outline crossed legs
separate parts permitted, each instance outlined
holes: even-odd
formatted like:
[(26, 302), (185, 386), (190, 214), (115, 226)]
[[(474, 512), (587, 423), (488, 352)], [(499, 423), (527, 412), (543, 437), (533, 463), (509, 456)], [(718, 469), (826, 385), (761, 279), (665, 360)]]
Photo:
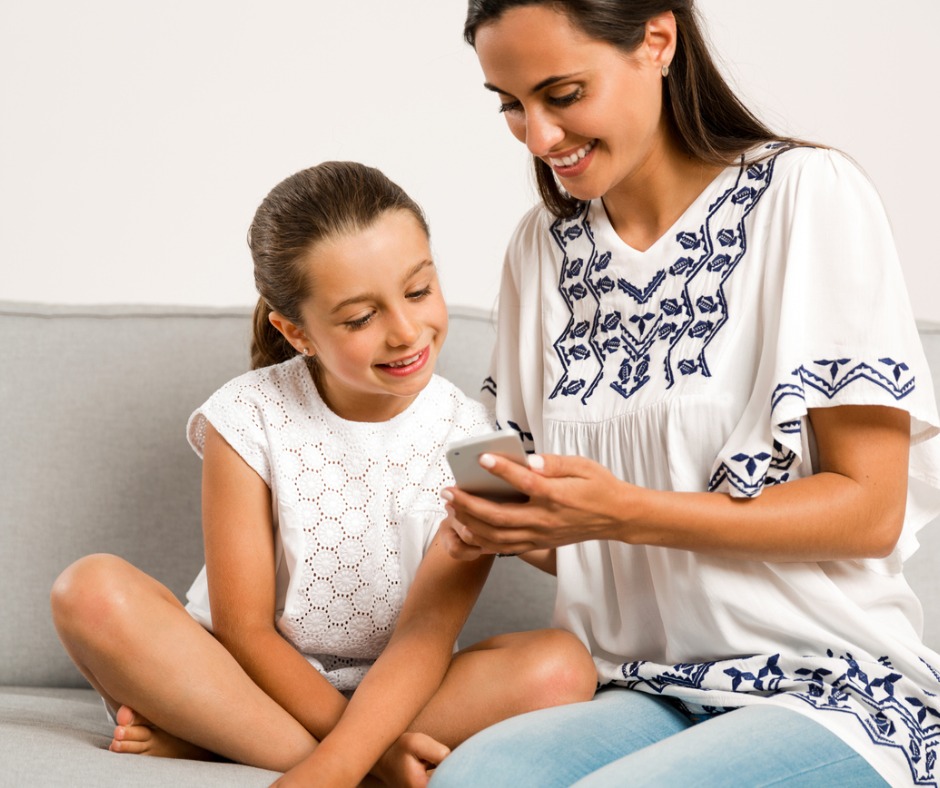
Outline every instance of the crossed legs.
[[(169, 589), (122, 559), (106, 554), (83, 557), (63, 572), (52, 589), (52, 615), (64, 647), (82, 673), (116, 713), (117, 725), (111, 747), (114, 751), (183, 757), (219, 757), (278, 771), (286, 771), (311, 753), (317, 742), (301, 724), (256, 685), (226, 649), (188, 614)], [(590, 698), (595, 686), (593, 664), (579, 642), (565, 632), (544, 630), (498, 636), (457, 653), (439, 690), (412, 726), (452, 748), (483, 727), (526, 711)]]

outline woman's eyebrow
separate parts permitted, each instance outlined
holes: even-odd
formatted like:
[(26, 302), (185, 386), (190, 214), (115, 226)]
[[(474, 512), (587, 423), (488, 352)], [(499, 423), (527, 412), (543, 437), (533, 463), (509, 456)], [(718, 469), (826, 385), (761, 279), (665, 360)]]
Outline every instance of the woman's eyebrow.
[[(545, 88), (557, 83), (570, 79), (577, 74), (567, 74), (565, 75), (551, 76), (544, 79), (538, 83), (531, 89), (530, 93), (536, 93)], [(491, 91), (505, 95), (513, 95), (505, 91), (490, 83), (484, 83), (484, 87)]]

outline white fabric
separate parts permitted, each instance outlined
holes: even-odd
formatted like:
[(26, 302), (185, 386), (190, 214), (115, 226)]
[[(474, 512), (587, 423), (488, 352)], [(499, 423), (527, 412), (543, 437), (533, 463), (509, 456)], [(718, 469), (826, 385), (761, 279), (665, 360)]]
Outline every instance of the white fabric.
[[(208, 421), (271, 489), (276, 537), (277, 588), (276, 623), (280, 632), (340, 690), (354, 689), (390, 639), (407, 590), (444, 514), (439, 490), (453, 482), (444, 454), (446, 444), (492, 428), (492, 419), (485, 407), (465, 397), (456, 387), (436, 375), (405, 412), (386, 422), (347, 422), (332, 412), (322, 400), (302, 357), (247, 373), (226, 384), (190, 417), (187, 438), (201, 458)], [(189, 613), (212, 630), (205, 567), (187, 594)]]
[(496, 395), (497, 422), (524, 433), (537, 451), (591, 457), (632, 483), (659, 490), (722, 492), (741, 498), (813, 473), (814, 444), (806, 409), (852, 404), (884, 405), (908, 410), (913, 418), (909, 503), (902, 537), (893, 555), (884, 560), (789, 564), (721, 559), (686, 551), (594, 541), (559, 549), (556, 623), (576, 633), (593, 653), (602, 680), (677, 697), (694, 709), (729, 708), (770, 698), (818, 719), (862, 753), (893, 784), (933, 784), (940, 715), (940, 658), (921, 644), (922, 609), (901, 575), (901, 564), (917, 548), (916, 531), (940, 513), (940, 456), (935, 395), (908, 302), (888, 222), (876, 191), (858, 168), (838, 152), (773, 145), (746, 166), (725, 169), (664, 236), (642, 254), (617, 237), (598, 199), (571, 220), (557, 221), (540, 207), (525, 216), (510, 244), (502, 287), (496, 359), (487, 388)]

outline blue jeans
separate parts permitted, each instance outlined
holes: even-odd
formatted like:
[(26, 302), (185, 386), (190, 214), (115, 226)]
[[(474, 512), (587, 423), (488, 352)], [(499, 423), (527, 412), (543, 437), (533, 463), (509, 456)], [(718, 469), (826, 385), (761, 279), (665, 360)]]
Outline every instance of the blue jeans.
[(833, 734), (808, 717), (770, 704), (744, 707), (697, 722), (667, 699), (612, 686), (601, 690), (593, 701), (548, 709), (515, 717), (482, 731), (457, 748), (437, 769), (431, 782), (432, 788), (448, 788), (473, 786), (522, 788), (576, 785), (580, 788), (598, 788), (624, 785), (686, 788), (693, 786), (748, 788), (755, 786), (883, 786), (887, 784), (865, 760)]

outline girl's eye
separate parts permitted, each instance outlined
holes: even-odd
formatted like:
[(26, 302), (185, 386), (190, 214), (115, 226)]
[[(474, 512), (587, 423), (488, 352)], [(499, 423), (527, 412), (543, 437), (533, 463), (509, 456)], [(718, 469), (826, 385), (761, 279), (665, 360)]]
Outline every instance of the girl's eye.
[(521, 103), (517, 100), (514, 100), (501, 103), (499, 107), (499, 113), (515, 112), (521, 110)]
[(351, 330), (355, 330), (363, 328), (371, 321), (374, 316), (375, 312), (370, 312), (362, 317), (352, 320), (344, 322), (344, 326)]
[(561, 96), (550, 96), (548, 100), (552, 105), (559, 107), (566, 107), (578, 101), (582, 96), (582, 89), (579, 87), (569, 93)]
[(424, 288), (420, 290), (412, 292), (406, 294), (406, 298), (414, 300), (419, 300), (431, 294), (432, 290), (430, 284)]

